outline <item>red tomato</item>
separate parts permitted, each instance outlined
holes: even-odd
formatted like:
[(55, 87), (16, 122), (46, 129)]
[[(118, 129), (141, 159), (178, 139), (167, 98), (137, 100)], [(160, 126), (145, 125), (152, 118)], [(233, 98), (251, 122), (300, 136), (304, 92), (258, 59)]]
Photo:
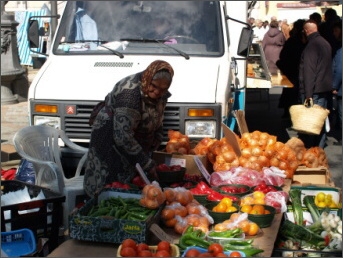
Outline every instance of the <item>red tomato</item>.
[(185, 257), (197, 257), (200, 253), (201, 252), (196, 249), (189, 249), (185, 255)]
[(157, 249), (158, 251), (163, 250), (170, 252), (170, 243), (167, 241), (160, 241), (157, 246)]
[(208, 248), (208, 252), (210, 253), (214, 256), (215, 256), (219, 253), (222, 253), (223, 251), (223, 246), (221, 244), (217, 243), (212, 243)]
[(142, 251), (138, 251), (138, 257), (152, 257), (153, 255), (151, 251), (149, 250), (140, 250)]
[(145, 250), (149, 250), (149, 246), (145, 243), (138, 243), (136, 247), (137, 252), (139, 252)]
[(171, 255), (168, 251), (164, 250), (160, 250), (156, 252), (154, 256), (155, 257), (171, 257)]
[(229, 256), (224, 253), (219, 253), (215, 256), (218, 257), (227, 257)]
[(125, 247), (121, 249), (120, 254), (123, 257), (133, 257), (137, 256), (137, 253), (135, 249), (131, 247)]
[(237, 251), (232, 251), (229, 255), (229, 257), (241, 257), (241, 254)]
[(133, 247), (131, 248), (136, 249), (136, 246), (137, 244), (135, 240), (129, 238), (124, 240), (123, 240), (121, 244), (122, 248), (129, 247)]

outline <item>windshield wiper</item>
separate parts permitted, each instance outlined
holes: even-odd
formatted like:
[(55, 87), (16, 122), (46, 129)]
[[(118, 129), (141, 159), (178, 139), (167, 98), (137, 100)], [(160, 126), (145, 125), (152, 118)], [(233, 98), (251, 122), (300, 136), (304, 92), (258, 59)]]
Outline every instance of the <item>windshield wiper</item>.
[(122, 41), (136, 42), (151, 43), (158, 43), (175, 51), (188, 60), (190, 58), (188, 54), (178, 49), (171, 46), (169, 45), (171, 44), (164, 44), (164, 43), (169, 40), (159, 39), (155, 39), (137, 38), (123, 38), (119, 40)]
[(121, 58), (125, 57), (124, 56), (121, 52), (115, 50), (103, 45), (104, 44), (108, 43), (108, 41), (100, 40), (75, 40), (77, 41), (72, 41), (62, 42), (65, 43), (69, 44), (82, 43), (89, 43), (87, 42), (95, 43), (99, 43), (101, 44), (97, 46), (99, 46), (109, 50), (113, 53)]

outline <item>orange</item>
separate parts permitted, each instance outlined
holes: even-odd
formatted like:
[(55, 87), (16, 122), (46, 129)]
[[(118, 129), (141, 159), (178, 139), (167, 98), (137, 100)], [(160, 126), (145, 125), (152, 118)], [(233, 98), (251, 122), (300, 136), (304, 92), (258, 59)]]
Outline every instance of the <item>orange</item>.
[(250, 214), (256, 214), (260, 215), (264, 214), (265, 210), (264, 206), (259, 204), (255, 204), (252, 208), (251, 212), (253, 212)]
[(249, 224), (251, 223), (247, 220), (244, 220), (238, 223), (238, 227), (242, 229), (245, 234), (249, 232), (250, 226)]
[(223, 223), (219, 223), (214, 225), (214, 230), (217, 231), (221, 232), (227, 230), (227, 228)]
[(247, 233), (247, 235), (252, 236), (256, 235), (259, 231), (259, 226), (254, 222), (250, 222), (249, 225), (249, 229)]
[(237, 208), (233, 206), (229, 206), (231, 207), (227, 207), (226, 212), (236, 212), (237, 210)]
[(219, 202), (226, 204), (227, 208), (229, 206), (232, 206), (232, 200), (230, 198), (226, 197), (225, 197)]
[(225, 203), (221, 203), (220, 201), (220, 203), (216, 205), (216, 211), (219, 212), (225, 212), (227, 208), (227, 205)]
[(264, 214), (270, 214), (271, 212), (269, 210), (265, 209)]
[(247, 204), (243, 205), (242, 205), (240, 209), (241, 212), (244, 212), (249, 214), (252, 208), (252, 206)]
[(237, 220), (240, 215), (239, 213), (233, 213), (232, 215), (231, 213), (230, 220), (233, 221)]

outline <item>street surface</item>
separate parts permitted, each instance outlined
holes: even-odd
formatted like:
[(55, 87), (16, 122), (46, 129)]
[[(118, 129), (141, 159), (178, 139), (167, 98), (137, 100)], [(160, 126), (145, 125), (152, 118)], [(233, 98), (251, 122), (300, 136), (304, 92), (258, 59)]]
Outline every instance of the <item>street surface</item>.
[[(268, 133), (277, 136), (277, 141), (285, 142), (291, 137), (296, 135), (296, 133), (290, 129), (291, 125), (290, 119), (282, 119), (283, 110), (277, 107), (279, 98), (282, 91), (282, 88), (274, 88), (269, 90), (261, 89), (254, 90), (250, 89), (247, 91), (245, 117), (249, 131), (252, 132), (255, 130)], [(1, 105), (1, 144), (13, 144), (13, 136), (19, 129), (28, 125), (28, 115), (27, 106), (28, 102), (22, 102), (17, 104)], [(327, 142), (328, 146), (324, 149), (327, 156), (332, 179), (337, 187), (342, 187), (342, 146), (336, 146), (332, 144), (337, 141), (337, 128), (332, 128), (329, 133)], [(38, 70), (30, 68), (28, 78), (30, 83)], [(268, 101), (268, 95), (269, 97), (269, 104)]]

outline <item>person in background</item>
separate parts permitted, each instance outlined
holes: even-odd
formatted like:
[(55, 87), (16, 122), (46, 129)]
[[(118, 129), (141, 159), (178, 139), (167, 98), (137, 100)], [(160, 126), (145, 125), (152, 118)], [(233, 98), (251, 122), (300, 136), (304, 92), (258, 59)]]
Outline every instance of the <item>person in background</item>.
[(332, 58), (333, 58), (337, 49), (338, 49), (337, 42), (333, 34), (333, 27), (334, 23), (340, 20), (339, 16), (337, 14), (336, 10), (330, 8), (325, 11), (324, 15), (324, 19), (325, 21), (320, 24), (318, 28), (318, 30), (321, 36), (327, 40), (330, 44), (332, 49)]
[(299, 92), (299, 67), (301, 55), (306, 45), (306, 38), (303, 32), (303, 25), (305, 21), (304, 19), (299, 19), (293, 23), (293, 27), (290, 33), (290, 37), (285, 43), (279, 55), (279, 59), (276, 64), (280, 70), (288, 79), (294, 86), (291, 88), (283, 88), (282, 93), (280, 97), (278, 107), (284, 109), (283, 118), (289, 118), (290, 116), (289, 110), (290, 106), (300, 103)]
[(314, 20), (316, 23), (319, 29), (321, 22), (322, 24), (322, 16), (317, 12), (315, 12), (309, 15), (309, 19)]
[(333, 82), (332, 93), (335, 97), (336, 95), (337, 102), (338, 124), (338, 126), (340, 130), (340, 135), (337, 137), (339, 138), (337, 142), (334, 142), (334, 145), (342, 145), (342, 21), (337, 21), (333, 26), (333, 33), (338, 42), (338, 48), (335, 55), (333, 59)]
[(263, 23), (263, 27), (267, 33), (268, 29), (269, 31), (269, 21), (267, 20), (266, 19)]
[(154, 161), (151, 157), (151, 153), (156, 150), (160, 146), (162, 139), (162, 125), (164, 110), (168, 99), (171, 95), (168, 90), (171, 84), (174, 73), (173, 69), (169, 63), (161, 60), (156, 60), (149, 65), (144, 71), (126, 77), (116, 83), (112, 91), (106, 96), (105, 101), (99, 103), (93, 111), (90, 121), (92, 128), (84, 179), (84, 187), (85, 191), (89, 196), (93, 196), (96, 192), (100, 190), (107, 184), (117, 181), (123, 183), (129, 183), (137, 173), (136, 164), (140, 164), (150, 180), (156, 180), (156, 165)]
[(283, 34), (278, 28), (278, 21), (273, 20), (270, 24), (270, 28), (264, 36), (263, 40), (262, 41), (262, 45), (265, 55), (267, 63), (269, 69), (271, 74), (277, 74), (278, 70), (278, 68), (276, 65), (277, 60), (279, 59), (279, 55), (285, 42), (285, 38)]
[[(316, 22), (312, 20), (307, 20), (304, 24), (303, 29), (307, 39), (307, 44), (301, 55), (299, 70), (299, 86), (301, 97), (301, 103), (309, 103), (312, 98), (314, 104), (327, 108), (327, 102), (332, 90), (332, 63), (331, 52), (332, 52), (330, 44), (319, 34)], [(326, 140), (325, 123), (320, 135), (310, 135), (300, 134), (299, 138), (303, 140), (306, 148), (317, 146), (324, 148), (326, 145)]]
[(257, 43), (262, 41), (265, 34), (267, 30), (263, 27), (263, 21), (259, 19), (256, 19), (255, 23), (256, 25), (254, 29), (252, 30), (254, 30), (254, 34), (256, 38)]
[(290, 27), (288, 23), (287, 19), (283, 19), (281, 22), (281, 26), (280, 27), (283, 34), (286, 40), (290, 37)]
[(249, 18), (248, 19), (248, 24), (252, 27), (250, 28), (255, 28), (255, 18), (251, 17)]

